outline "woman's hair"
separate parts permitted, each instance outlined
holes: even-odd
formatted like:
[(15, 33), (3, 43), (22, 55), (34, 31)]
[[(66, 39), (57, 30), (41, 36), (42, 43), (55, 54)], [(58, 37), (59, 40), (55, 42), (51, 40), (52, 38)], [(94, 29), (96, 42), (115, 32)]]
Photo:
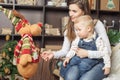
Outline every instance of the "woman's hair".
[(72, 4), (74, 4), (78, 5), (79, 8), (83, 11), (84, 11), (85, 16), (86, 15), (89, 15), (90, 14), (90, 10), (89, 1), (87, 0), (70, 0), (68, 4), (68, 6)]
[[(79, 8), (83, 11), (84, 11), (84, 15), (90, 15), (90, 10), (89, 1), (87, 0), (70, 0), (68, 6), (72, 4), (74, 4), (78, 5)], [(66, 26), (67, 32), (67, 36), (70, 41), (73, 41), (75, 39), (76, 35), (75, 36), (74, 26), (73, 28), (74, 24), (69, 18), (69, 21), (67, 25)]]

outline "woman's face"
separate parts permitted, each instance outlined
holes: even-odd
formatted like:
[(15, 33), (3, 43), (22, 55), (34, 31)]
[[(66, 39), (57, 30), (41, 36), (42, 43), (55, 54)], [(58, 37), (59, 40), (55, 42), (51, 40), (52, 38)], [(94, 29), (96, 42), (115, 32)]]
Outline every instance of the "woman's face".
[(75, 22), (76, 19), (82, 15), (84, 15), (84, 12), (77, 6), (79, 5), (74, 4), (70, 4), (69, 7), (69, 15), (73, 23), (74, 22)]

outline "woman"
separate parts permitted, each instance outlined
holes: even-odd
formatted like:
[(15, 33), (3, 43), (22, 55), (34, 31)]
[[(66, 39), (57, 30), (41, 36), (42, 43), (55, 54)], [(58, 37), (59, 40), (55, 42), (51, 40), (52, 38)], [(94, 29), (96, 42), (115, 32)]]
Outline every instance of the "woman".
[[(90, 10), (88, 0), (71, 0), (69, 4), (69, 13), (70, 19), (67, 26), (66, 25), (66, 29), (64, 33), (64, 40), (63, 44), (62, 49), (56, 52), (52, 51), (46, 51), (41, 54), (41, 56), (44, 60), (48, 60), (54, 58), (60, 58), (65, 56), (69, 50), (71, 46), (72, 41), (76, 38), (75, 29), (74, 31), (74, 26), (73, 26), (75, 21), (78, 17), (82, 15), (87, 15), (85, 14), (89, 15), (90, 14)], [(95, 66), (89, 71), (80, 77), (79, 76), (79, 71), (77, 66), (72, 66), (66, 73), (64, 80), (101, 80), (105, 77), (104, 72), (102, 69), (104, 65), (102, 61), (101, 63), (100, 63)], [(111, 56), (111, 49), (109, 41), (107, 36), (106, 31), (103, 24), (98, 20), (95, 27), (95, 31), (100, 35), (98, 36), (101, 36), (105, 42), (108, 48), (108, 50)], [(101, 58), (102, 54), (101, 56), (100, 53), (96, 51), (90, 51), (89, 49), (89, 51), (82, 49), (81, 49), (77, 51), (77, 55), (80, 57), (98, 58)], [(84, 54), (79, 54), (79, 53), (83, 53)], [(98, 53), (99, 55), (99, 56), (97, 55)]]

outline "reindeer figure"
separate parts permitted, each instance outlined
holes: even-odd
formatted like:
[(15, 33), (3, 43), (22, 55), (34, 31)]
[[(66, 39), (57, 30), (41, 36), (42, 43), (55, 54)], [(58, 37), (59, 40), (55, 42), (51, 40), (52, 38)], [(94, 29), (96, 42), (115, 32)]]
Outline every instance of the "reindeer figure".
[(31, 78), (35, 73), (37, 71), (40, 58), (40, 49), (36, 47), (36, 45), (34, 43), (32, 36), (39, 36), (41, 34), (42, 28), (41, 30), (42, 23), (33, 24), (31, 25), (25, 18), (25, 17), (15, 10), (11, 10), (4, 8), (1, 6), (0, 7), (0, 11), (2, 11), (8, 18), (11, 22), (14, 27), (15, 25), (15, 29), (17, 33), (21, 35), (21, 39), (20, 40), (16, 46), (14, 50), (14, 54), (15, 62), (17, 66), (18, 71), (20, 74), (24, 79), (25, 80), (29, 80), (29, 78)]

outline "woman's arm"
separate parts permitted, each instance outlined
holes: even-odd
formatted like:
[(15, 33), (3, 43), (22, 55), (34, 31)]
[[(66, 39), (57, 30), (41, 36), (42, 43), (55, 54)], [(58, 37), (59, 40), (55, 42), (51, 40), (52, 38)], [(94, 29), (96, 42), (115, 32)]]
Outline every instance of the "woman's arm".
[(59, 51), (55, 51), (53, 52), (54, 56), (54, 58), (58, 58), (66, 56), (66, 55), (68, 52), (70, 48), (71, 44), (71, 43), (67, 37), (66, 34), (67, 31), (65, 31), (64, 35), (64, 39), (62, 47)]
[(99, 20), (98, 20), (95, 27), (95, 31), (97, 32), (99, 36), (101, 36), (103, 40), (107, 47), (109, 54), (111, 55), (112, 50), (111, 52), (111, 46), (106, 32), (105, 27), (101, 21)]
[(111, 67), (111, 63), (110, 56), (108, 52), (107, 47), (104, 42), (102, 38), (103, 37), (98, 37), (96, 41), (97, 50), (101, 52), (102, 55), (103, 53), (103, 58), (102, 56), (105, 66), (103, 67), (107, 68), (110, 68)]
[(57, 59), (62, 57), (66, 56), (66, 55), (68, 52), (70, 48), (71, 44), (71, 43), (67, 37), (66, 34), (66, 30), (64, 34), (64, 39), (62, 48), (58, 51), (52, 51), (50, 50), (42, 52), (41, 56), (44, 60), (48, 61), (46, 60), (49, 60), (53, 58), (57, 58)]
[(71, 58), (74, 56), (78, 47), (78, 43), (80, 39), (79, 37), (76, 37), (75, 40), (72, 41), (70, 50), (69, 51), (66, 56), (66, 57)]
[[(77, 56), (79, 56), (81, 58), (87, 57), (90, 58), (103, 58), (104, 54), (109, 52), (108, 51), (108, 50), (106, 46), (104, 48), (102, 45), (102, 50), (92, 51), (94, 50), (87, 50), (80, 48), (78, 48), (76, 52)], [(96, 45), (98, 49), (98, 46), (100, 49), (99, 45)]]
[[(111, 48), (111, 46), (106, 32), (105, 28), (103, 24), (100, 20), (98, 20), (95, 27), (95, 31), (97, 32), (99, 36), (101, 36), (106, 46), (105, 50), (108, 51), (109, 56), (111, 56), (111, 51), (112, 53)], [(103, 57), (103, 54), (99, 51), (89, 51), (91, 50), (87, 51), (87, 56), (90, 58), (99, 58)]]

